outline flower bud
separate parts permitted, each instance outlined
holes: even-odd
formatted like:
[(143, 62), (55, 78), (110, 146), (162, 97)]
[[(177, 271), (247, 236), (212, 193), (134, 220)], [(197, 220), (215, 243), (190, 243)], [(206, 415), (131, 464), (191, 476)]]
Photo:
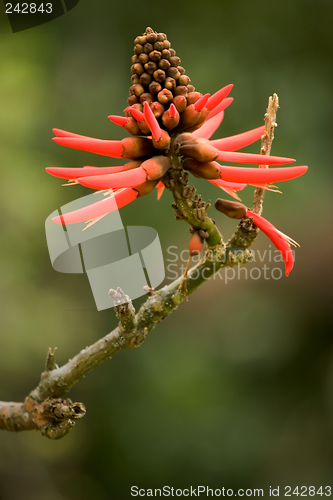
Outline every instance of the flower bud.
[(149, 58), (148, 54), (144, 53), (141, 53), (139, 56), (139, 63), (140, 61), (143, 65), (144, 64), (148, 62), (149, 62)]
[(202, 97), (202, 94), (199, 92), (189, 92), (187, 99), (188, 105), (193, 104), (200, 98)]
[(144, 69), (141, 63), (137, 63), (132, 65), (131, 70), (133, 74), (136, 74), (140, 76), (144, 71)]
[(169, 77), (168, 76), (165, 80), (164, 85), (165, 88), (171, 91), (176, 88), (176, 82), (173, 78)]
[(136, 44), (134, 48), (134, 52), (136, 55), (140, 55), (143, 51), (143, 46), (140, 44)]
[(146, 195), (153, 191), (158, 182), (158, 180), (151, 181), (147, 180), (147, 181), (140, 185), (138, 185), (132, 188), (134, 190), (138, 192), (138, 197), (141, 197)]
[(128, 117), (127, 119), (127, 123), (123, 126), (124, 129), (132, 135), (141, 135), (142, 133), (141, 129), (140, 129), (136, 120), (132, 117)]
[(181, 75), (184, 75), (185, 73), (185, 68), (181, 66), (177, 65), (179, 66), (177, 68)]
[(176, 56), (171, 56), (171, 59), (170, 57), (169, 61), (171, 65), (172, 66), (177, 67), (180, 63), (180, 58)]
[(165, 49), (169, 49), (171, 47), (171, 43), (167, 40), (164, 40), (163, 43), (163, 48)]
[(148, 54), (153, 51), (153, 45), (149, 43), (146, 43), (143, 47), (143, 51), (147, 54)]
[(131, 76), (131, 82), (134, 84), (138, 84), (140, 80), (138, 75), (135, 74)]
[(151, 52), (150, 51), (149, 57), (152, 61), (157, 62), (161, 59), (162, 55), (161, 52), (155, 50)]
[(154, 148), (151, 140), (145, 138), (133, 137), (126, 137), (121, 142), (123, 147), (123, 151), (122, 156), (124, 158), (134, 159), (142, 157), (153, 153)]
[(192, 234), (189, 244), (189, 250), (190, 256), (192, 256), (200, 254), (203, 248), (203, 240), (197, 231)]
[(173, 97), (173, 95), (171, 91), (167, 89), (164, 89), (160, 91), (157, 96), (159, 102), (163, 104), (167, 104), (167, 103), (172, 101)]
[(170, 130), (171, 130), (177, 126), (181, 117), (175, 107), (174, 110), (175, 110), (172, 117), (170, 114), (170, 109), (169, 109), (163, 113), (162, 118), (162, 122), (164, 126)]
[[(140, 77), (140, 82), (141, 84), (146, 86), (150, 84), (153, 78), (152, 75), (151, 75), (147, 73), (143, 73)], [(144, 92), (140, 95), (141, 98), (141, 96)]]
[(159, 118), (164, 112), (164, 105), (157, 101), (155, 101), (151, 104), (151, 108), (155, 117), (155, 118)]
[(166, 75), (167, 73), (167, 77), (168, 76), (175, 79), (176, 81), (180, 77), (180, 73), (177, 68), (176, 68), (172, 66), (167, 70)]
[(187, 104), (187, 98), (186, 100), (185, 96), (180, 96), (180, 95), (173, 98), (173, 103), (179, 113), (183, 113), (185, 111)]
[(187, 87), (179, 84), (180, 80), (180, 78), (177, 83), (179, 83), (178, 84), (174, 90), (174, 95), (182, 95), (186, 97), (188, 93)]
[(216, 161), (208, 162), (203, 163), (190, 158), (185, 158), (183, 161), (183, 165), (184, 169), (188, 170), (196, 177), (198, 177), (211, 180), (216, 179), (221, 179), (220, 170), (220, 166)]
[(156, 63), (152, 61), (150, 61), (145, 64), (144, 65), (144, 70), (148, 73), (152, 75), (157, 68)]
[(155, 44), (154, 42), (154, 50), (156, 50), (160, 52), (162, 52), (163, 48), (164, 48), (163, 46), (163, 42), (159, 41), (158, 40)]
[(127, 100), (127, 101), (129, 105), (130, 106), (131, 106), (139, 102), (139, 98), (137, 96), (133, 95), (131, 95)]
[(229, 200), (217, 199), (215, 203), (215, 208), (226, 215), (231, 218), (237, 219), (241, 219), (246, 216), (246, 207), (242, 203), (230, 201)]
[(153, 44), (157, 41), (158, 37), (157, 38), (157, 33), (149, 33), (147, 36), (147, 41), (152, 44)]
[(201, 112), (196, 110), (195, 105), (196, 104), (192, 104), (188, 106), (187, 106), (183, 113), (181, 114), (180, 127), (181, 130), (185, 130), (193, 126), (197, 122), (200, 117)]
[(157, 94), (162, 90), (162, 86), (157, 82), (156, 81), (152, 81), (149, 85), (149, 92), (154, 95)]
[(164, 71), (160, 69), (157, 69), (153, 74), (154, 79), (158, 82), (160, 82), (164, 81), (166, 76)]
[(171, 54), (169, 50), (165, 49), (163, 49), (162, 52), (162, 57), (168, 60), (171, 56)]
[(146, 100), (150, 105), (154, 100), (154, 98), (152, 94), (149, 93), (145, 93), (140, 96), (140, 101), (142, 105)]
[(168, 60), (163, 58), (164, 59), (160, 59), (158, 63), (158, 67), (161, 69), (165, 71), (169, 69), (170, 68), (170, 64)]
[(154, 138), (153, 136), (152, 141), (152, 143), (155, 148), (163, 150), (168, 149), (171, 141), (171, 139), (167, 131), (161, 129), (161, 136), (159, 140), (157, 142)]
[(180, 149), (180, 153), (182, 156), (194, 158), (196, 160), (200, 162), (205, 162), (203, 163), (214, 161), (217, 157), (219, 152), (215, 147), (210, 144), (209, 140), (202, 138), (196, 138), (191, 141), (189, 141), (181, 145)]
[(157, 156), (144, 161), (141, 165), (147, 173), (147, 180), (154, 180), (159, 179), (164, 176), (171, 166), (171, 162), (169, 158), (165, 156)]

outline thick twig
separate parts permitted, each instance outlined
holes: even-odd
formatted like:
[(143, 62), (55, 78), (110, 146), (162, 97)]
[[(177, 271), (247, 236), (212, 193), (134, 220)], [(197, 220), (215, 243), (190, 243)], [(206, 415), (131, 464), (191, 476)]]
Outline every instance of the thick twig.
[[(269, 97), (269, 101), (267, 111), (265, 115), (265, 130), (264, 134), (261, 139), (261, 149), (260, 154), (264, 155), (268, 155), (270, 154), (272, 142), (274, 138), (274, 132), (276, 125), (276, 116), (277, 110), (279, 106), (279, 101), (278, 97), (276, 93), (274, 93), (273, 96)], [(256, 188), (254, 195), (253, 204), (253, 211), (261, 216), (263, 209), (263, 201), (265, 193), (265, 190), (260, 188)], [(264, 168), (268, 168), (268, 165), (261, 165), (260, 167)]]
[[(252, 260), (252, 252), (248, 249), (258, 235), (258, 230), (253, 224), (252, 219), (242, 219), (231, 239), (225, 244), (213, 220), (208, 217), (206, 213), (209, 207), (199, 200), (197, 195), (192, 199), (190, 190), (194, 189), (187, 185), (187, 178), (176, 168), (173, 174), (169, 176), (168, 187), (174, 194), (176, 209), (181, 217), (194, 227), (206, 230), (211, 240), (219, 244), (210, 243), (201, 262), (187, 272), (186, 291), (179, 287), (182, 280), (182, 276), (169, 285), (156, 292), (149, 290), (148, 298), (136, 314), (132, 303), (122, 290), (109, 290), (115, 304), (115, 312), (120, 324), (110, 333), (82, 351), (60, 368), (55, 363), (56, 349), (48, 351), (45, 370), (42, 374), (38, 386), (29, 394), (24, 403), (0, 402), (0, 429), (15, 431), (38, 429), (44, 435), (52, 439), (57, 439), (65, 436), (75, 424), (75, 420), (84, 416), (85, 410), (83, 403), (73, 403), (68, 399), (62, 399), (64, 395), (90, 371), (123, 349), (137, 347), (145, 340), (147, 334), (151, 331), (174, 310), (192, 293), (222, 268), (246, 263)], [(269, 154), (274, 135), (275, 117), (279, 101), (275, 93), (271, 99), (265, 116), (266, 130), (262, 142), (262, 154)], [(255, 201), (258, 213), (262, 210), (263, 194), (256, 190)]]

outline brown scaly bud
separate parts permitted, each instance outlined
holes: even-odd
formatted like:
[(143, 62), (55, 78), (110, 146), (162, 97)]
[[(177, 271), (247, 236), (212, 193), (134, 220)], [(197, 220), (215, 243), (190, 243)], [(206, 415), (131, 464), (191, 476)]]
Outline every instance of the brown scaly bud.
[(139, 54), (143, 53), (143, 46), (140, 44), (136, 44), (134, 48), (134, 53), (137, 55), (141, 55)]
[(158, 100), (161, 104), (166, 104), (172, 101), (173, 99), (173, 95), (171, 91), (167, 89), (164, 89), (160, 91), (157, 96)]
[(145, 64), (144, 65), (144, 70), (148, 73), (152, 75), (157, 68), (156, 62), (150, 61)]
[(139, 56), (139, 62), (143, 64), (145, 64), (149, 62), (149, 58), (148, 54), (144, 53), (141, 53)]
[(175, 107), (171, 107), (175, 105), (171, 104), (170, 108), (162, 114), (162, 122), (165, 127), (170, 130), (174, 129), (179, 123), (180, 117), (179, 113)]
[(178, 80), (181, 75), (177, 68), (171, 66), (167, 71), (166, 73), (167, 75), (168, 76), (176, 80)]
[(178, 96), (174, 97), (173, 101), (172, 101), (176, 108), (179, 113), (183, 113), (185, 111), (187, 104), (187, 99), (184, 97), (186, 96)]
[(202, 97), (202, 94), (199, 92), (189, 92), (187, 99), (188, 105), (193, 104), (201, 97)]
[(130, 96), (127, 100), (127, 101), (129, 105), (130, 106), (135, 105), (133, 104), (139, 103), (139, 98), (137, 96), (134, 95)]
[(191, 93), (195, 91), (195, 87), (193, 85), (189, 84), (188, 86), (188, 90), (190, 94)]
[(180, 58), (176, 56), (171, 56), (169, 60), (169, 61), (171, 65), (171, 66), (175, 67), (179, 66), (180, 62)]
[[(187, 97), (188, 93), (188, 90), (186, 86), (182, 85), (177, 85), (177, 86), (174, 90), (174, 95), (182, 95), (186, 97)], [(180, 78), (177, 83), (179, 84), (180, 80)]]
[[(178, 80), (178, 85), (183, 86), (187, 86), (189, 84), (190, 80), (190, 79), (187, 75), (183, 74), (182, 76), (182, 73)], [(179, 71), (179, 68), (178, 69)]]
[(162, 103), (158, 102), (159, 101), (154, 101), (150, 106), (152, 110), (155, 117), (158, 118), (163, 114), (165, 109)]
[(148, 179), (147, 181), (140, 185), (138, 185), (132, 188), (133, 189), (138, 192), (138, 197), (141, 197), (146, 195), (150, 193), (155, 187), (159, 181), (157, 180), (149, 181)]
[(158, 40), (155, 44), (154, 42), (154, 50), (156, 50), (160, 52), (162, 52), (163, 48), (164, 48), (163, 46), (163, 42), (159, 41)]
[(165, 88), (171, 91), (176, 88), (176, 82), (173, 78), (169, 77), (168, 76), (165, 80), (164, 85)]
[(138, 54), (137, 56), (136, 54), (132, 56), (131, 60), (133, 65), (136, 63), (139, 63), (140, 61), (139, 56), (138, 58)]
[(137, 122), (133, 117), (129, 117), (127, 118), (127, 122), (123, 127), (124, 129), (132, 135), (141, 135), (142, 133), (142, 132), (139, 127)]
[(171, 57), (175, 56), (176, 55), (176, 51), (174, 49), (170, 48), (169, 49)]
[(166, 59), (160, 59), (160, 61), (158, 63), (158, 67), (163, 70), (165, 71), (169, 69), (170, 68), (170, 64), (168, 60)]
[(134, 74), (136, 75), (132, 75), (131, 78), (131, 82), (134, 84), (138, 84), (140, 80), (138, 75)]
[(171, 139), (167, 131), (161, 129), (161, 136), (159, 140), (157, 142), (152, 136), (152, 140), (153, 146), (157, 149), (164, 150), (168, 149), (170, 145)]
[(180, 125), (179, 126), (180, 130), (185, 130), (189, 128), (194, 126), (199, 119), (200, 117), (201, 112), (196, 109), (194, 104), (190, 104), (192, 105), (187, 106), (183, 113), (181, 115)]
[(147, 180), (154, 180), (162, 178), (172, 165), (170, 159), (165, 156), (155, 156), (143, 162), (141, 165), (147, 173)]
[(136, 63), (132, 65), (131, 70), (133, 74), (136, 74), (140, 76), (144, 71), (144, 69), (141, 63)]
[(159, 82), (153, 81), (149, 84), (149, 92), (154, 95), (158, 94), (162, 89), (162, 87)]
[(177, 68), (181, 75), (184, 75), (185, 73), (185, 68), (181, 66), (178, 66)]
[[(145, 72), (140, 77), (140, 84), (147, 86), (151, 83), (153, 78), (152, 75), (149, 74)], [(140, 95), (141, 98), (141, 96), (144, 92), (143, 91)]]
[(140, 101), (142, 105), (146, 100), (150, 105), (154, 100), (154, 98), (152, 94), (149, 93), (145, 93), (140, 96)]
[(152, 154), (154, 150), (153, 145), (151, 140), (145, 138), (135, 137), (124, 138), (121, 142), (122, 142), (123, 150), (122, 157), (125, 158), (134, 159), (146, 156)]
[(162, 82), (164, 81), (166, 77), (165, 72), (161, 69), (157, 69), (153, 74), (153, 78), (158, 82)]
[(147, 35), (147, 41), (152, 44), (156, 43), (158, 39), (158, 37), (157, 33), (152, 32)]
[(136, 84), (130, 87), (130, 94), (139, 97), (144, 93), (144, 89), (143, 85), (139, 84)]
[(210, 113), (210, 111), (208, 108), (204, 107), (201, 111), (200, 117), (193, 127), (192, 127), (188, 129), (191, 133), (201, 127), (201, 125), (205, 122), (208, 117)]
[(149, 43), (147, 43), (143, 46), (143, 51), (147, 54), (151, 54), (149, 53), (153, 51), (153, 45)]
[(213, 161), (217, 158), (219, 153), (218, 149), (214, 148), (207, 138), (205, 139), (201, 137), (196, 137), (183, 143), (180, 148), (180, 155), (188, 157), (193, 158), (198, 161), (204, 163)]
[(162, 56), (161, 52), (157, 51), (158, 50), (153, 50), (153, 51), (149, 53), (149, 57), (152, 61), (157, 63), (162, 57)]
[(215, 203), (215, 208), (226, 215), (231, 218), (237, 219), (241, 219), (246, 216), (246, 214), (247, 208), (242, 203), (230, 201), (229, 200), (217, 199)]
[(167, 49), (163, 49), (162, 52), (162, 57), (168, 60), (171, 56), (171, 54), (169, 50)]
[(183, 167), (188, 170), (196, 177), (212, 180), (213, 179), (221, 179), (220, 169), (220, 165), (215, 161), (202, 163), (196, 160), (189, 158), (185, 158), (183, 161)]
[(190, 256), (192, 256), (200, 254), (203, 248), (203, 240), (198, 231), (197, 231), (192, 234), (189, 244), (189, 250)]

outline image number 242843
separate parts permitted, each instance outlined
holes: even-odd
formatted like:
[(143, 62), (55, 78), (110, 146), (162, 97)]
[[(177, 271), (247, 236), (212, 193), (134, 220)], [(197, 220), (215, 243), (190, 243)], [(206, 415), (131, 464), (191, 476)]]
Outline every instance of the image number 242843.
[(13, 7), (13, 3), (6, 3), (5, 8), (6, 6), (6, 13), (8, 14), (21, 13), (21, 14), (28, 13), (32, 14), (37, 13), (52, 13), (52, 3), (48, 3), (44, 4), (45, 3), (40, 3), (38, 7), (36, 3), (27, 4), (29, 3), (21, 3), (23, 4), (18, 3)]

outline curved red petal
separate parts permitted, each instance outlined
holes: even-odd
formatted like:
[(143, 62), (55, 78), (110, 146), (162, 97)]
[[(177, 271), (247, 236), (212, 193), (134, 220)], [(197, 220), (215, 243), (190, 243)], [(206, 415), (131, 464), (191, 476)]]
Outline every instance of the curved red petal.
[(201, 127), (193, 132), (191, 133), (195, 137), (200, 137), (208, 139), (211, 137), (220, 125), (224, 117), (224, 111), (222, 111), (222, 112), (218, 114), (211, 120), (206, 120)]
[(231, 105), (234, 100), (235, 99), (231, 97), (225, 99), (217, 106), (211, 112), (209, 116), (208, 115), (208, 120), (212, 119), (217, 114), (224, 110), (229, 106)]
[(253, 143), (261, 138), (265, 130), (265, 125), (260, 127), (256, 128), (243, 133), (211, 141), (211, 144), (215, 147), (220, 150), (236, 151), (237, 150)]
[(251, 164), (274, 165), (278, 165), (291, 163), (296, 161), (295, 159), (283, 157), (278, 157), (265, 155), (244, 153), (235, 152), (227, 151), (219, 151), (218, 158), (217, 156), (216, 160), (232, 162)]
[(113, 195), (88, 206), (53, 218), (52, 221), (58, 224), (69, 224), (83, 222), (93, 219), (112, 212), (119, 209), (135, 200), (138, 196), (138, 192), (131, 188), (127, 188), (113, 194)]
[(209, 92), (201, 97), (194, 103), (194, 107), (197, 111), (201, 111), (205, 106), (210, 96)]
[(123, 126), (127, 123), (127, 118), (122, 116), (116, 115), (109, 115), (108, 117), (111, 121), (112, 122), (116, 124), (116, 125)]
[(221, 179), (231, 182), (237, 182), (249, 184), (255, 183), (262, 184), (290, 180), (298, 177), (304, 174), (308, 170), (308, 166), (303, 166), (279, 168), (264, 169), (262, 168), (256, 168), (236, 167), (220, 166)]
[(130, 109), (129, 107), (127, 111), (131, 112), (132, 116), (140, 123), (144, 120), (144, 113), (137, 109), (131, 107)]
[(162, 134), (161, 129), (158, 122), (149, 105), (147, 101), (145, 101), (144, 104), (144, 116), (147, 123), (150, 129), (155, 140), (156, 142), (160, 139)]
[(288, 242), (289, 237), (285, 235), (279, 231), (268, 221), (264, 218), (259, 215), (248, 209), (246, 213), (247, 217), (252, 217), (255, 225), (261, 229), (264, 234), (269, 238), (282, 255), (285, 265), (285, 273), (287, 277), (290, 273), (294, 264), (294, 260), (293, 253)]
[(133, 169), (118, 173), (114, 173), (106, 175), (91, 176), (87, 177), (82, 177), (77, 179), (80, 184), (87, 187), (100, 190), (109, 189), (117, 189), (127, 187), (133, 187), (141, 184), (146, 181), (147, 174), (145, 170), (141, 167)]
[(62, 136), (53, 138), (53, 141), (61, 145), (72, 148), (93, 153), (105, 156), (120, 158), (123, 152), (123, 146), (121, 141), (113, 140), (104, 140), (80, 136), (78, 137), (66, 137)]
[(54, 134), (58, 137), (84, 137), (84, 136), (77, 134), (62, 130), (62, 129), (53, 128), (52, 130)]
[(114, 167), (94, 167), (86, 166), (84, 167), (47, 167), (46, 170), (48, 173), (58, 178), (71, 180), (76, 179), (80, 177), (93, 176), (102, 175), (121, 172), (124, 170), (124, 166)]
[(219, 105), (222, 100), (229, 94), (233, 87), (233, 84), (229, 84), (213, 94), (208, 100), (206, 104), (206, 107), (211, 110), (212, 110), (218, 105)]

